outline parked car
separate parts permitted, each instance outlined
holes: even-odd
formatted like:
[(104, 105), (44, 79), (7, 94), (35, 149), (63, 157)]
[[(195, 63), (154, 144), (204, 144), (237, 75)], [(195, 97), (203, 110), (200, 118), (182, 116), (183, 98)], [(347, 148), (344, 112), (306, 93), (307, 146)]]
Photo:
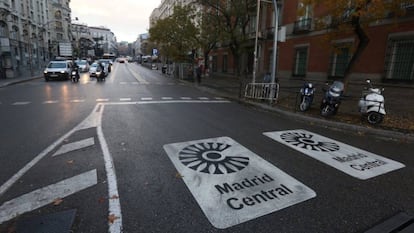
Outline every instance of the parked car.
[(88, 72), (89, 70), (89, 63), (85, 60), (77, 60), (75, 61), (79, 68), (79, 71), (82, 72)]
[(72, 69), (72, 63), (69, 61), (64, 60), (60, 61), (61, 60), (56, 60), (54, 61), (50, 61), (44, 71), (44, 75), (45, 81), (48, 81), (52, 79), (64, 79), (69, 80)]
[[(100, 68), (98, 62), (93, 62), (95, 63), (92, 63), (89, 69), (89, 76), (91, 77), (95, 77), (95, 78), (99, 76), (100, 75), (101, 75), (102, 70)], [(104, 65), (104, 71), (103, 69), (104, 75), (105, 78), (108, 74), (108, 65)]]

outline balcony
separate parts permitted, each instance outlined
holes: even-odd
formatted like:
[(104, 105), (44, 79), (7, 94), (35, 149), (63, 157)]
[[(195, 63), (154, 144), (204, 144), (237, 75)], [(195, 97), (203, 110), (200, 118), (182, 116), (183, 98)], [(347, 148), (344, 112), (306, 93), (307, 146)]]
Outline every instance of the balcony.
[(293, 33), (296, 34), (300, 34), (307, 33), (311, 31), (312, 23), (312, 19), (310, 18), (306, 18), (308, 19), (303, 19), (296, 21), (295, 20)]

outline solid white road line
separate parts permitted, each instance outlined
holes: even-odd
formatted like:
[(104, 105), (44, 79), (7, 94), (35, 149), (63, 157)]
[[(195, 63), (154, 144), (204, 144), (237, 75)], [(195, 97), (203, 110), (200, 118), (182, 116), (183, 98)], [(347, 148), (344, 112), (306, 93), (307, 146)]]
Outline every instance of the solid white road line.
[(114, 164), (113, 159), (109, 151), (109, 149), (103, 133), (102, 126), (102, 114), (104, 106), (102, 104), (102, 108), (99, 115), (97, 131), (98, 137), (101, 147), (103, 154), (105, 164), (105, 168), (107, 177), (109, 202), (109, 216), (113, 215), (115, 217), (113, 223), (109, 222), (109, 233), (122, 233), (122, 217), (120, 201)]
[(16, 103), (11, 104), (16, 106), (19, 105), (26, 105), (32, 103), (30, 102), (14, 102)]
[(97, 173), (96, 169), (70, 178), (48, 186), (38, 189), (9, 201), (5, 202), (0, 208), (0, 224), (22, 214), (44, 206), (50, 203), (59, 198), (64, 198), (70, 195), (92, 186), (97, 184)]
[(93, 137), (79, 141), (70, 143), (64, 145), (57, 151), (52, 155), (52, 157), (63, 154), (69, 152), (92, 146), (95, 144), (94, 139)]

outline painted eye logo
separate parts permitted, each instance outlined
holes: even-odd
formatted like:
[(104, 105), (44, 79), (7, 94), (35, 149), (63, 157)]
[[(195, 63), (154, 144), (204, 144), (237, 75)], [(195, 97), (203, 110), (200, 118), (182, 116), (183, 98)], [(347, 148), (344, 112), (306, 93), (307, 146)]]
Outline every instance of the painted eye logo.
[(241, 156), (231, 156), (223, 154), (224, 151), (231, 147), (231, 145), (220, 143), (198, 143), (186, 147), (179, 152), (179, 160), (187, 167), (196, 171), (211, 174), (224, 174), (233, 173), (241, 170), (248, 166), (249, 162), (249, 158)]
[(285, 141), (290, 144), (304, 149), (316, 151), (327, 152), (331, 152), (339, 150), (339, 145), (335, 143), (331, 142), (322, 142), (316, 141), (312, 139), (313, 135), (304, 133), (294, 132), (288, 132), (283, 134), (279, 137)]

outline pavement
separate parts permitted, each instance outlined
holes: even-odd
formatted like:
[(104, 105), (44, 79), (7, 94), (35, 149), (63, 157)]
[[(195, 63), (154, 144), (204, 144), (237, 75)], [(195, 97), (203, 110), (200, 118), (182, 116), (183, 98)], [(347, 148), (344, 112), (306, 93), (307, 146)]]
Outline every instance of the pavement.
[[(290, 80), (280, 82), (280, 88), (279, 97), (277, 103), (270, 104), (263, 101), (244, 98), (244, 88), (240, 89), (240, 80), (231, 76), (216, 76), (203, 77), (201, 83), (197, 83), (192, 80), (180, 80), (193, 85), (200, 90), (224, 97), (240, 103), (255, 107), (294, 119), (307, 122), (311, 124), (317, 124), (323, 127), (340, 130), (345, 130), (360, 135), (374, 136), (389, 140), (394, 140), (404, 142), (414, 142), (414, 87), (403, 85), (386, 85), (385, 97), (387, 114), (383, 123), (378, 126), (372, 126), (363, 121), (357, 110), (357, 105), (360, 93), (363, 83), (351, 83), (349, 89), (348, 99), (341, 104), (338, 114), (330, 119), (322, 118), (319, 114), (318, 106), (323, 94), (321, 90), (323, 84), (316, 84), (317, 90), (311, 110), (305, 113), (298, 111), (296, 102), (299, 89), (304, 81), (302, 80)], [(0, 79), (0, 89), (8, 86), (43, 78), (41, 71), (37, 71), (34, 75), (26, 74), (21, 75), (14, 78), (4, 79)], [(243, 87), (252, 80), (249, 78), (242, 78)], [(161, 72), (158, 69), (153, 72)]]

